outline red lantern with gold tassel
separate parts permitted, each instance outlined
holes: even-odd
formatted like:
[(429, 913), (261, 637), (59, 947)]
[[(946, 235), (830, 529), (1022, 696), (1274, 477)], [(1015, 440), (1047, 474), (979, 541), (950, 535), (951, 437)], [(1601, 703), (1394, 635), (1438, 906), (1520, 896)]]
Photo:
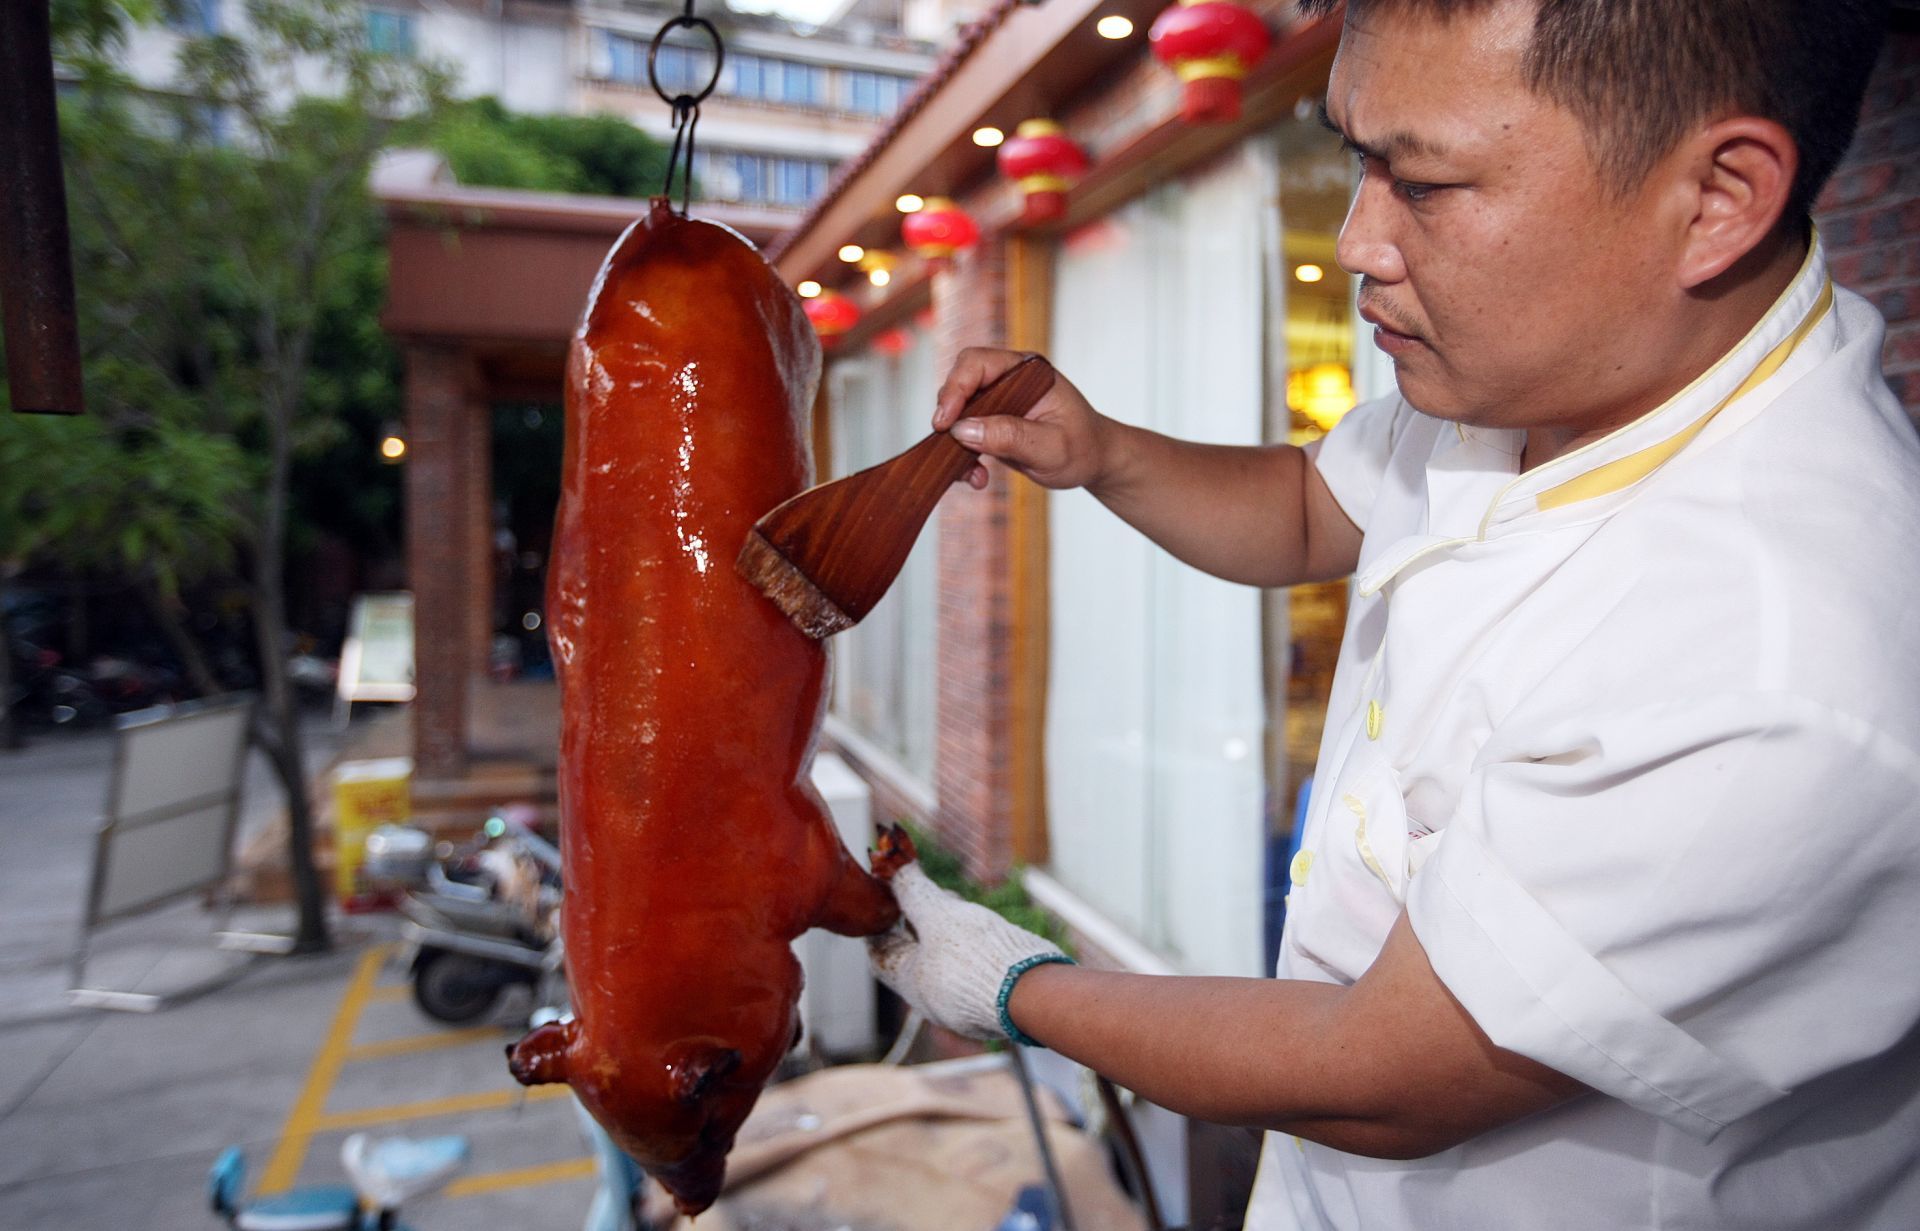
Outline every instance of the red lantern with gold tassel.
[(1022, 223), (1033, 224), (1059, 219), (1066, 213), (1066, 193), (1087, 170), (1088, 161), (1083, 149), (1066, 136), (1058, 124), (1048, 119), (1030, 119), (1019, 123), (1014, 136), (999, 147), (997, 159), (1001, 173), (1016, 180), (1024, 193)]
[(803, 300), (803, 310), (821, 339), (830, 339), (848, 331), (858, 322), (860, 315), (858, 307), (847, 297), (833, 290), (822, 290), (819, 295)]
[(1190, 123), (1227, 122), (1240, 117), (1241, 81), (1267, 51), (1271, 40), (1266, 27), (1253, 12), (1225, 0), (1184, 0), (1162, 12), (1148, 34), (1156, 58), (1173, 67), (1183, 83), (1182, 118)]
[(931, 267), (937, 270), (946, 268), (955, 252), (974, 246), (979, 238), (978, 228), (970, 217), (948, 198), (928, 198), (921, 209), (904, 217), (901, 228), (902, 238), (906, 245), (928, 260)]

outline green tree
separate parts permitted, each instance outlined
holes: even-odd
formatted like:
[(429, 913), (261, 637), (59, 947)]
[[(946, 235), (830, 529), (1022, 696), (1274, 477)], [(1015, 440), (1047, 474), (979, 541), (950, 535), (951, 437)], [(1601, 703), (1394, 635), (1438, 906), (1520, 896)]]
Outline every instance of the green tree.
[(430, 128), (425, 142), (445, 156), (456, 179), (463, 184), (643, 198), (660, 192), (668, 158), (667, 147), (618, 116), (523, 115), (511, 112), (489, 96), (454, 107)]
[[(264, 698), (256, 737), (286, 792), (301, 949), (328, 945), (323, 893), (312, 856), (313, 823), (294, 697), (287, 671), (286, 571), (295, 460), (339, 435), (324, 410), (352, 392), (351, 380), (315, 378), (325, 366), (316, 350), (343, 306), (365, 302), (373, 215), (365, 184), (372, 160), (397, 130), (442, 106), (448, 79), (438, 67), (376, 54), (365, 44), (360, 6), (341, 0), (248, 0), (240, 35), (224, 33), (186, 39), (181, 46), (175, 94), (144, 95), (111, 68), (112, 22), (68, 22), (67, 63), (78, 80), (62, 116), (90, 397), (122, 444), (161, 420), (245, 446), (232, 471), (246, 478), (245, 494), (227, 501), (255, 630)], [(101, 0), (62, 0), (89, 16)], [(304, 83), (325, 82), (326, 97), (303, 95)], [(43, 457), (33, 476), (57, 463)]]

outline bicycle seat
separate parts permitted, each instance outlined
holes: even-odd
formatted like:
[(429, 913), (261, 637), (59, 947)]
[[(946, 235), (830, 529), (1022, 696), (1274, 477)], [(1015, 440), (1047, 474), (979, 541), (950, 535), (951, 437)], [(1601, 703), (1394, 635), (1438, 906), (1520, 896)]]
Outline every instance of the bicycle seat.
[(453, 1135), (419, 1139), (393, 1137), (376, 1140), (366, 1133), (356, 1133), (342, 1144), (342, 1160), (354, 1187), (368, 1203), (382, 1209), (392, 1209), (413, 1198), (441, 1187), (467, 1163), (469, 1146), (465, 1136)]

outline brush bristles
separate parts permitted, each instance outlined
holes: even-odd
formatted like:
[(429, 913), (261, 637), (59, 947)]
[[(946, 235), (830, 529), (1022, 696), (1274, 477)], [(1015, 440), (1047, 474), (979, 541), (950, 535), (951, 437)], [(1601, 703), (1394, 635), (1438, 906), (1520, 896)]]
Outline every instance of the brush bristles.
[(804, 635), (818, 641), (853, 626), (854, 622), (758, 531), (749, 533), (736, 561), (736, 571), (767, 596)]

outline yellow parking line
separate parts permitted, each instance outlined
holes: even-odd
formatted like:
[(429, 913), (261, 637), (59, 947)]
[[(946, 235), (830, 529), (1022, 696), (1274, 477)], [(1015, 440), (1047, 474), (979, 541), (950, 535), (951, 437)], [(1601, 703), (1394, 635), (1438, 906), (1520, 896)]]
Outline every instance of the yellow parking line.
[(523, 1101), (542, 1101), (567, 1096), (571, 1091), (566, 1085), (548, 1085), (523, 1090), (515, 1089), (494, 1090), (430, 1100), (329, 1113), (315, 1116), (312, 1121), (311, 1131), (321, 1131), (360, 1128), (398, 1121), (505, 1108)]
[(507, 1037), (497, 1026), (479, 1026), (456, 1030), (402, 1037), (363, 1044), (350, 1048), (345, 1058), (350, 1062), (378, 1059), (427, 1051), (458, 1047), (482, 1041), (490, 1041), (503, 1044), (508, 1041)]
[(590, 1177), (596, 1172), (593, 1158), (580, 1158), (565, 1161), (466, 1177), (452, 1182), (442, 1192), (445, 1197), (464, 1197), (505, 1190)]
[(387, 945), (374, 945), (360, 958), (326, 1035), (311, 1064), (306, 1081), (284, 1123), (277, 1146), (261, 1178), (257, 1191), (261, 1196), (276, 1195), (289, 1190), (297, 1178), (313, 1134), (320, 1125), (323, 1107), (349, 1051), (351, 1037), (387, 954)]

